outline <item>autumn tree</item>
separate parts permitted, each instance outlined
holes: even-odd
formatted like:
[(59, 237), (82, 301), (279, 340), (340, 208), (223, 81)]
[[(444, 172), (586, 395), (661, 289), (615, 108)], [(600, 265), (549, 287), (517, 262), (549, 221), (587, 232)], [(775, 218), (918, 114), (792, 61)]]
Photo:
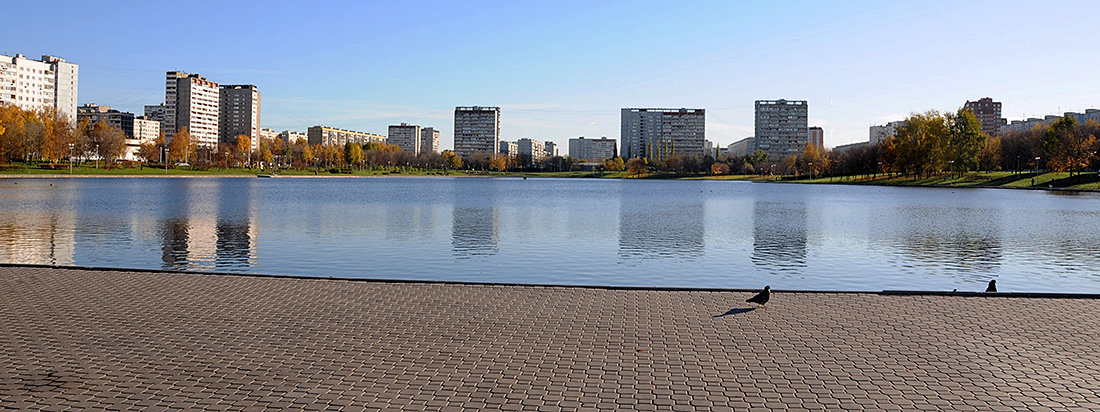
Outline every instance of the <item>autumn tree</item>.
[(363, 162), (363, 157), (362, 146), (356, 143), (350, 142), (346, 142), (344, 148), (344, 159), (347, 164), (352, 165), (358, 165)]
[(821, 175), (823, 171), (828, 170), (830, 161), (829, 153), (822, 147), (817, 146), (812, 143), (807, 143), (804, 148), (802, 153), (797, 158), (797, 169), (806, 171), (812, 175)]
[(626, 165), (628, 174), (634, 176), (638, 176), (648, 171), (648, 167), (645, 160), (639, 157), (636, 157), (627, 162)]
[(616, 156), (616, 157), (604, 160), (603, 165), (604, 170), (611, 171), (622, 171), (626, 169), (625, 161), (620, 157)]
[(236, 137), (234, 147), (234, 154), (237, 158), (240, 161), (247, 165), (251, 160), (252, 142), (249, 136), (241, 134)]
[(35, 143), (35, 149), (39, 156), (53, 162), (69, 156), (76, 142), (75, 129), (67, 117), (60, 115), (55, 109), (46, 109), (36, 113), (33, 131), (30, 140)]
[(14, 105), (0, 104), (0, 157), (10, 163), (12, 160), (22, 158), (26, 155), (26, 149), (23, 138), (26, 132), (27, 112)]
[(126, 148), (125, 143), (125, 135), (121, 128), (111, 126), (102, 120), (94, 124), (89, 124), (86, 120), (81, 122), (81, 143), (83, 151), (87, 156), (97, 156), (106, 160), (113, 160), (122, 157), (125, 153)]
[(453, 152), (449, 150), (442, 151), (442, 157), (444, 161), (444, 167), (451, 169), (458, 169), (462, 168), (463, 164), (462, 158)]
[(184, 161), (188, 160), (193, 149), (191, 142), (191, 136), (186, 125), (178, 130), (172, 137), (168, 144), (169, 160), (175, 162)]
[(711, 165), (711, 174), (716, 175), (724, 175), (730, 173), (730, 166), (726, 163), (720, 162), (716, 162)]
[(1059, 172), (1068, 171), (1079, 171), (1088, 166), (1088, 161), (1092, 154), (1090, 149), (1096, 141), (1095, 137), (1084, 133), (1074, 117), (1067, 115), (1055, 121), (1050, 126), (1042, 140), (1043, 151), (1046, 162), (1048, 168)]
[(508, 167), (508, 162), (509, 158), (506, 156), (494, 156), (489, 162), (489, 168), (493, 170), (502, 171), (506, 170)]

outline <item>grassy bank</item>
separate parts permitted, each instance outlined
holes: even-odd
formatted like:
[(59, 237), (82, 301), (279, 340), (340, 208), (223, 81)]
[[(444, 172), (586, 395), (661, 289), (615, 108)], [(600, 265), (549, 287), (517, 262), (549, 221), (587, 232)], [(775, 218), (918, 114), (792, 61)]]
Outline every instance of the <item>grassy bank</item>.
[(957, 187), (1047, 188), (1093, 190), (1100, 190), (1100, 177), (1095, 173), (1076, 174), (1072, 176), (1068, 173), (1046, 173), (1042, 172), (1028, 173), (998, 172), (971, 172), (962, 174), (950, 174), (927, 177), (908, 177), (896, 175), (869, 175), (787, 180), (783, 182), (805, 183), (858, 184), (900, 186), (938, 186)]

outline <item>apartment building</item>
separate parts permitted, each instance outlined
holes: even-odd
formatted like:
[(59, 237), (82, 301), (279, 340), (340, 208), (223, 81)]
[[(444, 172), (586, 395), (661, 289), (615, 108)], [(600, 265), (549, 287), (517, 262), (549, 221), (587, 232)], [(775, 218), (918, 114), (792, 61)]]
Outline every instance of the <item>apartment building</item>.
[(596, 139), (590, 139), (583, 137), (578, 137), (569, 139), (569, 156), (581, 160), (601, 160), (616, 157), (617, 151), (617, 140), (604, 137)]
[(544, 141), (544, 147), (545, 155), (548, 157), (556, 157), (560, 156), (560, 149), (556, 143), (552, 141)]
[(878, 144), (884, 141), (888, 138), (896, 135), (897, 128), (905, 124), (905, 120), (901, 121), (896, 121), (890, 122), (884, 125), (869, 126), (869, 144)]
[(241, 135), (248, 136), (251, 140), (252, 150), (257, 150), (261, 136), (260, 118), (261, 106), (261, 94), (256, 85), (221, 85), (219, 89), (219, 136), (221, 142), (234, 145), (237, 137)]
[(402, 123), (398, 125), (389, 125), (388, 130), (387, 144), (396, 145), (400, 147), (405, 151), (417, 155), (420, 153), (421, 133), (420, 125), (410, 125), (406, 123)]
[(9, 56), (0, 54), (0, 103), (10, 104), (30, 111), (53, 110), (73, 122), (77, 121), (77, 97), (79, 70), (78, 65), (70, 63), (59, 57), (43, 55), (40, 60), (27, 59), (23, 54)]
[(318, 125), (307, 128), (307, 140), (309, 145), (344, 145), (349, 142), (357, 144), (364, 144), (372, 142), (377, 143), (386, 143), (386, 136), (379, 135), (365, 132), (354, 131)]
[(824, 132), (822, 127), (813, 126), (808, 128), (808, 142), (814, 146), (819, 149), (824, 149), (823, 140)]
[(756, 100), (755, 105), (755, 146), (752, 151), (761, 150), (768, 154), (770, 159), (774, 161), (779, 161), (787, 156), (800, 154), (808, 142), (808, 106), (806, 100)]
[(420, 151), (422, 152), (439, 153), (439, 140), (440, 132), (432, 127), (423, 127), (420, 131)]
[(479, 153), (495, 154), (502, 151), (500, 147), (500, 107), (492, 107), (470, 106), (466, 107), (460, 106), (455, 108), (454, 117), (454, 137), (455, 153), (460, 156), (468, 156)]
[(296, 131), (285, 130), (278, 133), (277, 138), (281, 139), (284, 143), (289, 144), (294, 144), (300, 139), (306, 140), (308, 143), (308, 134)]
[(218, 84), (208, 80), (197, 74), (190, 74), (178, 71), (169, 71), (166, 75), (165, 110), (165, 118), (162, 128), (169, 139), (178, 131), (184, 127), (188, 128), (192, 143), (198, 146), (210, 148), (216, 147), (219, 140), (220, 93)]
[(671, 108), (622, 108), (621, 113), (621, 153), (624, 158), (644, 157), (654, 160), (660, 160), (676, 155), (700, 155), (704, 154), (705, 128), (705, 109)]
[(528, 138), (522, 138), (517, 141), (517, 150), (520, 155), (526, 156), (532, 162), (539, 161), (545, 158), (545, 151), (544, 142)]
[(981, 131), (991, 136), (1001, 133), (1007, 123), (1006, 119), (1002, 117), (1002, 103), (993, 101), (989, 96), (975, 101), (966, 101), (963, 107), (965, 110), (969, 110), (975, 114), (981, 125)]
[(516, 157), (519, 153), (519, 147), (517, 142), (513, 141), (499, 141), (498, 145), (500, 150), (500, 154), (510, 157)]

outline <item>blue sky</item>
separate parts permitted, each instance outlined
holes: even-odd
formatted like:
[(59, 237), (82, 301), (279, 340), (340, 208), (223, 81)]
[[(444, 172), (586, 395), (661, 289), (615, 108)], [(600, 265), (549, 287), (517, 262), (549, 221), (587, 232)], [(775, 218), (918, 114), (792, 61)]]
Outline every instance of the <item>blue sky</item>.
[(452, 147), (453, 107), (460, 105), (501, 105), (503, 140), (527, 137), (562, 142), (577, 136), (618, 138), (620, 107), (687, 107), (707, 109), (707, 138), (723, 145), (753, 134), (753, 100), (783, 98), (809, 100), (810, 124), (824, 127), (827, 147), (868, 139), (867, 127), (926, 110), (955, 110), (967, 100), (989, 96), (1002, 102), (1007, 119), (1100, 107), (1100, 78), (1097, 74), (1100, 2), (754, 2), (480, 2), (354, 2), (89, 2), (5, 1), (6, 17), (0, 28), (0, 54), (57, 55), (80, 65), (79, 102), (102, 104), (140, 113), (143, 105), (163, 102), (165, 70), (197, 72), (218, 83), (257, 84), (262, 92), (262, 126), (298, 130), (317, 124), (386, 134), (386, 125), (406, 122), (439, 128), (444, 149)]

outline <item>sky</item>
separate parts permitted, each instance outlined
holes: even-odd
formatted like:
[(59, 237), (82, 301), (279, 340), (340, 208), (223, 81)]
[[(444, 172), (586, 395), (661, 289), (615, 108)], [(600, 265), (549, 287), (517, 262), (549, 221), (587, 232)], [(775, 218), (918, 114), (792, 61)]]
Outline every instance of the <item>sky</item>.
[(551, 140), (567, 147), (567, 139), (580, 136), (618, 138), (621, 107), (682, 107), (706, 109), (706, 138), (722, 146), (752, 135), (755, 99), (807, 99), (810, 125), (824, 127), (826, 147), (868, 140), (868, 126), (902, 119), (913, 112), (956, 110), (966, 102), (988, 96), (1003, 103), (1003, 116), (1011, 120), (1100, 107), (1098, 2), (935, 1), (913, 2), (852, 1), (570, 2), (461, 1), (161, 2), (69, 2), (5, 0), (4, 24), (0, 24), (0, 54), (56, 55), (80, 66), (78, 103), (95, 103), (141, 114), (144, 105), (163, 103), (165, 71), (174, 70), (196, 73), (221, 84), (256, 84), (262, 93), (261, 127), (302, 131), (315, 124), (385, 134), (389, 125), (404, 122), (440, 129), (442, 149), (452, 148), (454, 106), (501, 106), (501, 138)]

